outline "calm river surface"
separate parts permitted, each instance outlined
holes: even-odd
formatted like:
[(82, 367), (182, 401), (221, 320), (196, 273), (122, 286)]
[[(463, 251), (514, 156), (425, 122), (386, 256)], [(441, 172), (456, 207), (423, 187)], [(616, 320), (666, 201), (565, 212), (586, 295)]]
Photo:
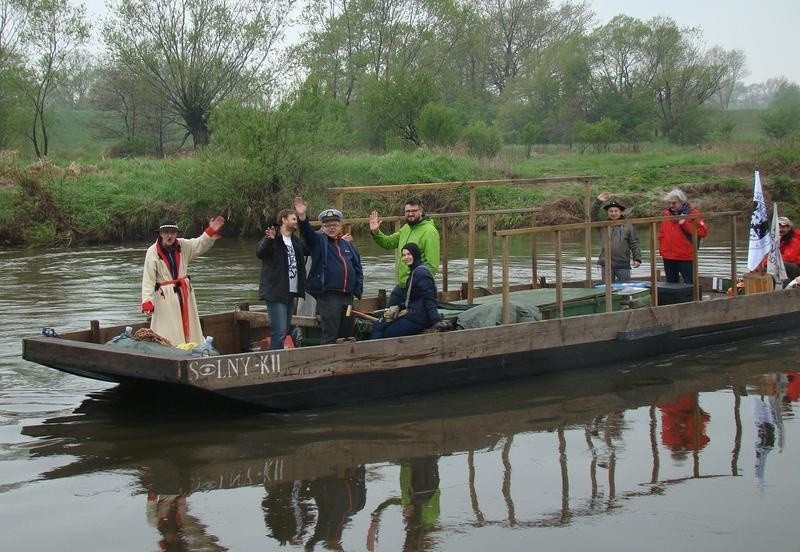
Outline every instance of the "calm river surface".
[[(500, 385), (340, 409), (276, 415), (227, 412), (169, 400), (130, 396), (111, 385), (64, 374), (22, 361), (20, 339), (50, 326), (63, 331), (87, 327), (93, 318), (104, 324), (138, 319), (141, 270), (146, 243), (52, 251), (0, 250), (0, 551), (97, 550), (132, 551), (225, 550), (474, 551), (495, 550), (797, 550), (800, 447), (800, 336), (789, 334), (629, 363)], [(226, 309), (241, 301), (257, 302), (258, 263), (253, 253), (256, 242), (225, 239), (191, 267), (201, 312)], [(391, 286), (392, 257), (361, 240), (369, 293)], [(726, 275), (729, 265), (722, 247), (703, 244), (701, 273)], [(526, 244), (520, 244), (513, 273), (524, 279)], [(451, 263), (451, 288), (463, 280), (464, 259)], [(485, 263), (478, 261), (478, 279), (485, 276)], [(539, 270), (546, 275), (553, 266), (543, 262)]]

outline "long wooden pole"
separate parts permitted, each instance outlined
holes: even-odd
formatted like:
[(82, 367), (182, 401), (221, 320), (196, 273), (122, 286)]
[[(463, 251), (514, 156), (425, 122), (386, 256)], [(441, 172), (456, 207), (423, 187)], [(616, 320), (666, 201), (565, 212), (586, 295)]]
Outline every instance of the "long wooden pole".
[[(585, 253), (585, 269), (586, 273), (585, 284), (587, 288), (591, 287), (592, 281), (592, 269), (591, 265), (592, 255), (592, 238), (591, 236), (592, 228), (588, 226), (584, 230)], [(587, 222), (591, 222), (591, 188), (589, 179), (584, 179), (584, 198), (585, 220)]]
[(467, 300), (468, 304), (472, 304), (474, 292), (474, 273), (475, 251), (475, 243), (477, 199), (477, 192), (475, 187), (471, 187), (469, 199), (470, 203), (469, 216), (468, 254), (468, 265), (467, 284), (468, 282)]
[(562, 266), (562, 238), (560, 230), (555, 230), (555, 259), (556, 281), (556, 301), (559, 318), (563, 318), (564, 314), (563, 303), (563, 289)]
[(489, 215), (487, 221), (487, 287), (490, 291), (493, 287), (493, 266), (494, 246), (493, 239), (494, 235), (495, 219), (495, 215)]
[[(536, 234), (531, 234), (531, 256), (532, 278), (531, 282), (532, 286), (538, 286), (538, 272), (537, 249), (537, 238)], [(537, 223), (536, 218), (536, 211), (531, 214), (531, 227), (536, 227)]]
[(737, 278), (738, 274), (736, 253), (738, 244), (737, 241), (737, 237), (738, 215), (734, 214), (730, 220), (731, 251), (730, 258), (731, 280), (731, 286), (735, 294), (736, 290)]
[(509, 250), (509, 236), (503, 236), (502, 241), (502, 323), (507, 325), (510, 321), (510, 310), (509, 298), (510, 289)]
[(656, 222), (650, 222), (650, 245), (651, 285), (651, 305), (656, 306), (658, 305), (658, 277), (657, 254), (657, 232), (658, 230)]
[(442, 290), (447, 293), (448, 289), (449, 263), (449, 239), (447, 219), (442, 219), (441, 224), (441, 244), (440, 253), (442, 268)]
[(604, 257), (603, 278), (605, 286), (605, 312), (611, 312), (613, 308), (612, 289), (612, 280), (613, 268), (611, 246), (611, 234), (613, 226), (608, 226), (604, 228), (602, 233), (603, 237)]
[(698, 249), (696, 245), (698, 243), (697, 224), (692, 224), (692, 231), (691, 235), (693, 247), (693, 264), (692, 268), (693, 290), (693, 300), (696, 301), (700, 300), (699, 268)]

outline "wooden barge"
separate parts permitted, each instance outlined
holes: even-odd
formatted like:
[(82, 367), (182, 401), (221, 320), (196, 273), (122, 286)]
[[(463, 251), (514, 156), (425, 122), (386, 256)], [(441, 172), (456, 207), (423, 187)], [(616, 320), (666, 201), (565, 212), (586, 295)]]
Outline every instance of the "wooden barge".
[[(610, 285), (602, 294), (604, 308), (573, 317), (565, 313), (565, 284), (561, 277), (561, 232), (583, 229), (587, 234), (587, 267), (591, 259), (591, 229), (620, 223), (589, 221), (555, 227), (535, 227), (495, 232), (502, 241), (502, 285), (496, 288), (498, 300), (502, 301), (502, 325), (373, 341), (369, 340), (275, 351), (251, 351), (251, 343), (266, 335), (266, 314), (240, 310), (201, 317), (205, 335), (213, 335), (220, 356), (177, 358), (171, 355), (143, 354), (103, 345), (123, 331), (125, 325), (102, 328), (94, 322), (90, 330), (62, 334), (61, 339), (46, 336), (23, 339), (24, 359), (84, 377), (114, 382), (197, 392), (251, 404), (268, 410), (281, 411), (333, 406), (508, 380), (684, 350), (800, 327), (800, 289), (702, 300), (698, 284), (693, 285), (693, 300), (671, 305), (659, 304), (654, 234), (651, 230), (651, 300), (644, 304), (620, 306)], [(509, 278), (509, 238), (528, 235), (533, 241), (544, 232), (555, 235), (556, 275), (553, 306), (549, 319), (530, 322), (509, 323), (514, 290), (538, 287), (534, 253), (532, 282), (514, 285)], [(476, 301), (472, 275), (475, 218), (474, 193), (476, 186), (470, 186), (470, 277), (461, 298), (469, 304)], [(735, 281), (736, 213), (721, 213), (731, 219), (731, 281)], [(655, 228), (661, 217), (624, 221)], [(314, 326), (314, 318), (296, 317), (295, 323)], [(585, 288), (593, 285), (589, 268)], [(444, 301), (454, 298), (444, 287)], [(429, 185), (406, 185), (407, 191)], [(587, 202), (590, 181), (584, 180)]]
[(265, 319), (265, 315), (238, 311), (203, 316), (205, 332), (214, 336), (221, 356), (177, 358), (173, 356), (136, 353), (102, 344), (124, 331), (124, 325), (69, 333), (56, 337), (32, 337), (23, 340), (23, 359), (81, 376), (126, 384), (165, 386), (208, 393), (278, 411), (341, 405), (520, 378), (684, 350), (792, 329), (800, 326), (800, 289), (794, 289), (696, 302), (628, 309), (619, 311), (398, 338), (273, 351), (246, 352), (242, 347), (243, 337), (253, 335), (254, 315)]

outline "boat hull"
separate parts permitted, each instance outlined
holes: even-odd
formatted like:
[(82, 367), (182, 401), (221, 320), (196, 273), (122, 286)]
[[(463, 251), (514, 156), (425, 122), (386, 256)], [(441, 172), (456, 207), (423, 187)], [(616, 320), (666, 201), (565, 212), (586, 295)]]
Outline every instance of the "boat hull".
[[(498, 382), (676, 352), (789, 330), (800, 326), (800, 288), (778, 292), (525, 323), (405, 337), (275, 351), (250, 352), (209, 357), (178, 358), (137, 353), (77, 340), (40, 337), (23, 340), (23, 358), (80, 376), (127, 384), (187, 389), (255, 405), (266, 410), (283, 411), (362, 403), (367, 401)], [(217, 320), (225, 319), (220, 315), (211, 315)]]

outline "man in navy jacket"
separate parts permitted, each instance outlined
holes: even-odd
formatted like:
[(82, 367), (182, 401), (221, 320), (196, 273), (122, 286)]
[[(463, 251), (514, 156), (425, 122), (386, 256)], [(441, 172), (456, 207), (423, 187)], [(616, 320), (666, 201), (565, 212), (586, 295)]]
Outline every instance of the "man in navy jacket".
[(348, 306), (353, 304), (354, 297), (361, 298), (363, 291), (363, 274), (360, 255), (353, 242), (343, 238), (341, 228), (342, 214), (339, 210), (331, 208), (322, 211), (318, 218), (322, 225), (321, 231), (314, 231), (307, 217), (307, 205), (301, 197), (295, 197), (294, 204), (298, 219), (300, 233), (308, 247), (312, 261), (310, 270), (307, 276), (306, 289), (316, 300), (322, 333), (320, 344), (334, 344), (340, 335), (341, 316)]

